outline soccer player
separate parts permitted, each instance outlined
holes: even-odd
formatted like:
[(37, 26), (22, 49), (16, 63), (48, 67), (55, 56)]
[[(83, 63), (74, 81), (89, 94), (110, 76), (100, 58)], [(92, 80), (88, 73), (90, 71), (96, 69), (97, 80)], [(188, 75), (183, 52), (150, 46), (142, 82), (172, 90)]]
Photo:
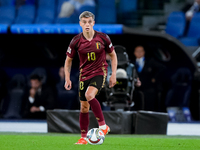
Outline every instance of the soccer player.
[(106, 34), (96, 31), (93, 28), (95, 21), (94, 22), (95, 17), (94, 14), (88, 11), (84, 11), (79, 17), (79, 23), (82, 28), (82, 32), (74, 37), (71, 42), (67, 50), (67, 56), (65, 62), (65, 86), (66, 90), (70, 90), (72, 85), (70, 79), (70, 73), (73, 59), (77, 51), (78, 55), (79, 53), (80, 64), (79, 87), (79, 94), (81, 106), (80, 111), (80, 115), (79, 120), (81, 132), (81, 137), (76, 144), (87, 144), (87, 141), (85, 139), (88, 131), (89, 121), (89, 111), (90, 106), (98, 122), (100, 129), (104, 132), (105, 136), (110, 130), (109, 126), (105, 122), (101, 107), (97, 99), (94, 97), (98, 94), (105, 83), (107, 74), (107, 68), (108, 64), (106, 62), (106, 51), (110, 56), (111, 58), (112, 74), (109, 81), (109, 88), (113, 87), (116, 83), (117, 57), (110, 39)]

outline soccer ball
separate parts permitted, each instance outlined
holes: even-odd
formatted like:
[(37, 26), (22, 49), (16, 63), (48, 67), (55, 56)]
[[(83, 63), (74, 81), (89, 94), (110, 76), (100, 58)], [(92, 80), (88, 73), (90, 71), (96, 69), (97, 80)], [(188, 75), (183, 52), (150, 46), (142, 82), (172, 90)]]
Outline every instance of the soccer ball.
[(97, 128), (93, 128), (89, 130), (87, 134), (87, 140), (89, 144), (94, 145), (99, 145), (103, 143), (105, 138), (104, 134), (101, 129)]

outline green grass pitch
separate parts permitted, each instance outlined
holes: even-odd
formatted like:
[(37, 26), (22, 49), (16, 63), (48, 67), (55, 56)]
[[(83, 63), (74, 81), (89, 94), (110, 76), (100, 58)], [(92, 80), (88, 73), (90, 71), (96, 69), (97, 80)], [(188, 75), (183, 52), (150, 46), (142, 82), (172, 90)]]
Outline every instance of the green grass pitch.
[(200, 150), (200, 136), (174, 136), (152, 135), (107, 135), (103, 144), (101, 145), (73, 145), (80, 138), (80, 134), (64, 134), (48, 133), (44, 134), (36, 133), (6, 133), (2, 132), (0, 135), (0, 150), (80, 150), (78, 149), (85, 150), (83, 149), (90, 150), (146, 150)]

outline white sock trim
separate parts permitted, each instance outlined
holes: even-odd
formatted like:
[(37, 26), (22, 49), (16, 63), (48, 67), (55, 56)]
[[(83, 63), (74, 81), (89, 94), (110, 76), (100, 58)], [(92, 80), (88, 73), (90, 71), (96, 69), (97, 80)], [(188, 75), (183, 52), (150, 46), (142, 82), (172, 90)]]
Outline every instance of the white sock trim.
[(105, 125), (99, 126), (99, 129), (105, 130), (106, 128), (106, 123)]

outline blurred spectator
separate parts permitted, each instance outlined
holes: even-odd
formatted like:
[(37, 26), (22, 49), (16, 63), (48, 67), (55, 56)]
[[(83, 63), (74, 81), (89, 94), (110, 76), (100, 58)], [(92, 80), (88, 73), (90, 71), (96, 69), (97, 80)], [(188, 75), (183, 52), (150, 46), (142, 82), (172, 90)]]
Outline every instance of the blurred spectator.
[(49, 84), (47, 83), (48, 81), (48, 75), (46, 69), (43, 67), (38, 67), (34, 69), (30, 75), (31, 76), (34, 74), (38, 75), (41, 79), (42, 84)]
[(138, 75), (141, 82), (142, 83), (140, 87), (136, 87), (135, 92), (134, 90), (135, 108), (138, 109), (142, 109), (151, 111), (155, 111), (158, 110), (159, 101), (160, 99), (158, 98), (162, 90), (162, 84), (161, 80), (162, 74), (161, 74), (164, 69), (164, 66), (152, 58), (145, 57), (145, 50), (143, 46), (137, 46), (134, 51), (133, 53), (136, 59), (133, 63), (135, 64)]
[(185, 15), (187, 20), (190, 21), (195, 13), (200, 11), (200, 0), (194, 0), (194, 3), (192, 4), (187, 4), (183, 9), (184, 12), (186, 12)]
[[(59, 73), (58, 71), (59, 76), (59, 80), (56, 85), (57, 90), (60, 91), (58, 90), (62, 90), (66, 91), (65, 86), (64, 88), (65, 81), (65, 77), (64, 68), (62, 65), (59, 69)], [(72, 83), (72, 90), (78, 91), (78, 89), (79, 83), (77, 82), (79, 82), (78, 79), (77, 73), (72, 73), (71, 78), (70, 76)]]
[(65, 2), (64, 2), (61, 7), (61, 12), (60, 10), (59, 18), (61, 18), (70, 17), (74, 12), (79, 10), (81, 7), (81, 6), (85, 5), (83, 6), (95, 6), (95, 1), (93, 0), (70, 0)]
[(30, 81), (31, 87), (29, 91), (29, 96), (26, 104), (25, 113), (24, 117), (27, 118), (41, 119), (45, 119), (46, 117), (46, 110), (50, 109), (54, 109), (55, 105), (55, 92), (51, 89), (53, 88), (48, 87), (44, 84), (42, 84), (42, 80), (40, 76), (36, 74), (32, 74), (30, 78)]
[(165, 98), (165, 105), (167, 108), (168, 113), (171, 120), (172, 121), (190, 121), (192, 120), (189, 106), (190, 106), (191, 93), (192, 89), (192, 73), (189, 68), (183, 67), (179, 67), (181, 68), (177, 68), (176, 72), (171, 76), (171, 84), (170, 89), (169, 89)]
[(59, 73), (59, 80), (57, 84), (56, 85), (57, 90), (65, 90), (64, 86), (65, 82), (65, 76), (64, 71), (64, 67), (62, 67), (64, 66), (60, 67), (59, 71), (58, 75)]
[(183, 34), (187, 35), (187, 34), (189, 27), (190, 22), (195, 13), (199, 12), (200, 10), (200, 0), (194, 0), (193, 4), (191, 3), (187, 3), (182, 10), (184, 12), (185, 12), (186, 21), (188, 22), (186, 22), (185, 33)]
[(59, 80), (56, 85), (57, 93), (56, 103), (56, 107), (59, 109), (68, 109), (70, 110), (75, 109), (79, 109), (79, 105), (78, 92), (78, 76), (77, 78), (76, 74), (72, 73), (71, 78), (70, 76), (72, 83), (72, 89), (70, 90), (66, 90), (64, 86), (65, 84), (65, 79), (64, 68), (65, 67), (61, 66), (58, 73), (59, 75)]
[(166, 96), (166, 100), (165, 102), (167, 107), (189, 107), (189, 103), (191, 91), (192, 83), (192, 74), (189, 68), (181, 67), (177, 69), (177, 70), (171, 78), (171, 86)]

